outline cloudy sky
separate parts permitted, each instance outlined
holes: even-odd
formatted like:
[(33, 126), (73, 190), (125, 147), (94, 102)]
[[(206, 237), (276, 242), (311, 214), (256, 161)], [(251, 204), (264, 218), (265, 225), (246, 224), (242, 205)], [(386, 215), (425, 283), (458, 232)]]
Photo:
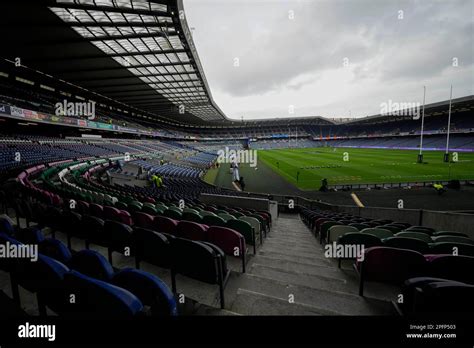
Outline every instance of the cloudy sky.
[(382, 102), (423, 102), (423, 84), (427, 86), (426, 103), (449, 99), (449, 88), (453, 83), (453, 98), (473, 94), (474, 76), (473, 53), (473, 30), (474, 0), (433, 1), (429, 0), (344, 0), (183, 0), (188, 23), (193, 30), (193, 37), (214, 99), (229, 118), (242, 119), (298, 116), (355, 117), (380, 114)]

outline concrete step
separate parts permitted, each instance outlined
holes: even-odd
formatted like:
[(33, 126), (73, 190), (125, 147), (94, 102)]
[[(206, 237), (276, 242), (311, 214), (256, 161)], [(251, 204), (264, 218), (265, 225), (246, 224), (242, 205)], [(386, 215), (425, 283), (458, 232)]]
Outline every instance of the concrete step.
[(296, 256), (305, 257), (322, 260), (327, 260), (321, 250), (315, 248), (314, 250), (298, 248), (286, 247), (268, 243), (264, 243), (260, 250), (262, 252), (266, 252), (279, 253), (292, 256)]
[(273, 240), (269, 239), (265, 241), (264, 245), (285, 249), (295, 250), (309, 252), (314, 252), (318, 246), (309, 244), (310, 243), (296, 243)]
[(259, 265), (272, 268), (291, 273), (299, 274), (316, 275), (322, 275), (331, 277), (344, 279), (344, 275), (341, 271), (334, 267), (330, 264), (320, 265), (314, 265), (291, 261), (285, 260), (280, 260), (273, 258), (269, 258), (262, 256), (254, 260), (252, 267)]
[(239, 285), (241, 289), (260, 293), (287, 301), (290, 299), (290, 295), (292, 295), (296, 303), (314, 307), (319, 309), (340, 315), (383, 315), (390, 312), (391, 307), (391, 303), (387, 301), (383, 301), (361, 297), (354, 294), (339, 292), (332, 290), (317, 289), (299, 285), (290, 284), (277, 280), (251, 274), (247, 274), (240, 279)]
[(240, 289), (239, 289), (235, 300), (232, 307), (232, 311), (240, 313), (244, 315), (336, 315), (334, 313), (310, 306), (305, 305), (298, 303), (290, 303), (289, 301), (256, 292)]
[(299, 265), (314, 267), (329, 267), (334, 268), (333, 264), (329, 261), (317, 259), (312, 259), (300, 258), (296, 256), (273, 255), (270, 253), (265, 254), (263, 253), (259, 253), (257, 258), (252, 261), (256, 261), (258, 263), (266, 265), (276, 265), (281, 264), (285, 262), (292, 263)]
[(345, 280), (341, 278), (337, 278), (325, 275), (311, 275), (300, 273), (290, 272), (279, 269), (261, 265), (253, 264), (248, 273), (285, 282), (289, 284), (301, 285), (306, 286), (311, 288), (331, 290), (346, 292), (351, 292)]
[(321, 265), (326, 265), (331, 264), (331, 261), (326, 258), (317, 257), (311, 256), (297, 255), (289, 253), (285, 253), (277, 251), (266, 250), (260, 250), (257, 255), (256, 258), (260, 256), (265, 256), (277, 259), (284, 260), (300, 262), (308, 264)]

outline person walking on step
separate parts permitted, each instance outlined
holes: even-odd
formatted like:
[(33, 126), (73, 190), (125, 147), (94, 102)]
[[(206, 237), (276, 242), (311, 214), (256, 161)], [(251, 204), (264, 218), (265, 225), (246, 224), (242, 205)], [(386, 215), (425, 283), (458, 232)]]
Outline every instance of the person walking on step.
[(238, 184), (240, 180), (239, 171), (238, 163), (236, 161), (234, 162), (233, 163), (232, 170), (233, 182), (237, 183)]

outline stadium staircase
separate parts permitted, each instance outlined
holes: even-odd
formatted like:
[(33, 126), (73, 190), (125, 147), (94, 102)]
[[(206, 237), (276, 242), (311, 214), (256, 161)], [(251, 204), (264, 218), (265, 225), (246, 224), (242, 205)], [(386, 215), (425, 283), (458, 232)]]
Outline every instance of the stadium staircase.
[(325, 257), (323, 248), (300, 219), (298, 215), (280, 214), (279, 218), (274, 222), (270, 233), (262, 246), (254, 257), (249, 261), (247, 273), (241, 274), (228, 284), (227, 293), (229, 311), (244, 315), (382, 315), (391, 313), (390, 296), (394, 296), (393, 289), (376, 285), (368, 289), (365, 297), (358, 296), (358, 280), (349, 262), (345, 263), (342, 268), (338, 269), (336, 261)]

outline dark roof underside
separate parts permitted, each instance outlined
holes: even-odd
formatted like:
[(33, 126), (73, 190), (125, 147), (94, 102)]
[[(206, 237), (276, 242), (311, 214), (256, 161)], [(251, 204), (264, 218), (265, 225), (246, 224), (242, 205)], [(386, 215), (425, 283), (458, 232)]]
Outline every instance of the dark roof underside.
[(0, 27), (0, 57), (11, 60), (21, 57), (21, 65), (37, 70), (143, 111), (147, 114), (181, 123), (196, 124), (218, 124), (227, 119), (214, 102), (208, 86), (186, 22), (181, 0), (138, 1), (134, 0), (38, 0), (32, 1), (14, 0), (0, 3), (1, 22)]

